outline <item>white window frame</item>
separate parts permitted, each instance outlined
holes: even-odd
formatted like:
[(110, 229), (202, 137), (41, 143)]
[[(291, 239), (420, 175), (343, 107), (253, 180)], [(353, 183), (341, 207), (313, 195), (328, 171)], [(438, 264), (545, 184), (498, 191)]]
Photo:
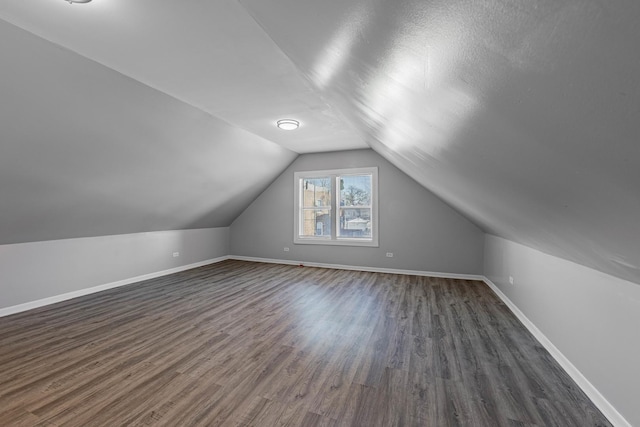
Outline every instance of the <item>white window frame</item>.
[[(354, 168), (308, 171), (299, 171), (294, 173), (294, 244), (330, 245), (347, 246), (379, 247), (378, 188), (378, 167), (366, 167), (364, 168)], [(338, 177), (352, 175), (363, 175), (370, 174), (372, 178), (371, 195), (371, 238), (369, 239), (337, 236), (339, 224), (339, 210), (340, 190)], [(332, 218), (331, 236), (302, 236), (300, 232), (302, 209), (302, 194), (301, 181), (305, 178), (318, 178), (321, 177), (329, 177), (332, 184), (331, 190), (332, 194), (331, 206)]]

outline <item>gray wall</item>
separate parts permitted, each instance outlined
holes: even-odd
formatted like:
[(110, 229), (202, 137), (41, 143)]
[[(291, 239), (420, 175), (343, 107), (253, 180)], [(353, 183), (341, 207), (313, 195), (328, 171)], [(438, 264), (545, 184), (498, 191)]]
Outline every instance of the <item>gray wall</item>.
[[(4, 245), (0, 245), (0, 310), (21, 304), (97, 286), (178, 267), (227, 255), (229, 251), (229, 228), (219, 228), (167, 231), (107, 236)], [(180, 252), (180, 257), (173, 257), (173, 252)]]
[[(640, 344), (638, 329), (640, 322), (640, 286), (632, 283), (492, 235), (487, 235), (485, 242), (485, 274), (532, 322), (615, 408), (633, 425), (640, 426), (640, 407), (637, 402), (640, 395), (640, 366), (638, 359)], [(509, 276), (514, 277), (514, 285), (509, 284)]]
[[(462, 274), (482, 274), (484, 234), (480, 229), (372, 150), (348, 151), (300, 155), (231, 225), (231, 254), (243, 256), (370, 267), (403, 269)], [(379, 170), (379, 238), (380, 246), (376, 248), (361, 247), (293, 245), (293, 222), (294, 212), (293, 201), (294, 171), (318, 170), (367, 166), (377, 166)], [(394, 252), (394, 258), (386, 258), (386, 252)], [(290, 252), (283, 252), (285, 246), (290, 248)]]

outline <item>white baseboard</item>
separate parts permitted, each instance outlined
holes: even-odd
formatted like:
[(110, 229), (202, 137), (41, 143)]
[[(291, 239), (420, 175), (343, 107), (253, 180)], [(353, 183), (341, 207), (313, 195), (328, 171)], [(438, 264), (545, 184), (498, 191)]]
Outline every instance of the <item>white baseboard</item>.
[(361, 271), (382, 273), (411, 275), (444, 278), (454, 279), (473, 280), (483, 281), (485, 276), (479, 275), (461, 274), (411, 270), (380, 268), (364, 266), (357, 266), (300, 261), (264, 258), (230, 255), (229, 259), (254, 262), (272, 263), (276, 264), (295, 265), (302, 265), (310, 267), (314, 267), (336, 269)]
[(0, 317), (6, 316), (82, 296), (130, 284), (171, 274), (223, 261), (229, 259), (245, 261), (269, 263), (349, 270), (446, 278), (482, 281), (488, 285), (532, 334), (546, 349), (609, 420), (614, 426), (625, 427), (631, 427), (631, 425), (560, 351), (491, 280), (481, 275), (477, 275), (408, 270), (309, 262), (230, 255), (181, 266), (84, 289), (0, 309)]
[(75, 291), (21, 304), (4, 308), (0, 308), (0, 317), (6, 316), (52, 304), (78, 297), (130, 284), (171, 274), (190, 269), (223, 261), (230, 257), (224, 256), (199, 262), (134, 277), (89, 288), (82, 289)]
[(632, 427), (630, 423), (624, 418), (588, 380), (560, 351), (525, 315), (490, 279), (484, 277), (483, 280), (509, 308), (514, 314), (529, 331), (544, 347), (585, 393), (614, 426), (621, 427)]
[(401, 274), (469, 280), (483, 280), (485, 276), (448, 273), (408, 270), (367, 267), (320, 263), (295, 261), (239, 256), (225, 256), (216, 258), (134, 277), (58, 295), (0, 309), (0, 317), (6, 316), (37, 308), (82, 296), (130, 284), (141, 281), (155, 278), (190, 269), (223, 261), (229, 259), (258, 262), (292, 265), (302, 265), (314, 267), (374, 272), (396, 274)]

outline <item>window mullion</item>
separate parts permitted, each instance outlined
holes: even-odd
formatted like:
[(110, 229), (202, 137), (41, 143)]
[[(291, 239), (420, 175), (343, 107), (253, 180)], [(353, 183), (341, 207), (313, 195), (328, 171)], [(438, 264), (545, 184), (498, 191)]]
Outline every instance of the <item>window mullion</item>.
[(333, 213), (333, 223), (331, 237), (332, 240), (337, 240), (337, 233), (339, 225), (339, 203), (338, 201), (340, 196), (339, 193), (339, 187), (338, 183), (339, 177), (336, 175), (331, 175), (331, 179), (333, 184), (333, 196), (331, 200), (331, 209)]

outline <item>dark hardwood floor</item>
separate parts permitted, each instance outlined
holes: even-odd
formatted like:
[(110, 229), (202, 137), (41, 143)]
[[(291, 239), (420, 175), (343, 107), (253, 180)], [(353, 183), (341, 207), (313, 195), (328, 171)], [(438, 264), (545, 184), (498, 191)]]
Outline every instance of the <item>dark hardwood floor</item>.
[(610, 425), (578, 387), (484, 283), (468, 281), (230, 261), (224, 262), (99, 293), (0, 319), (0, 426), (116, 426), (120, 425), (329, 426), (605, 426)]

